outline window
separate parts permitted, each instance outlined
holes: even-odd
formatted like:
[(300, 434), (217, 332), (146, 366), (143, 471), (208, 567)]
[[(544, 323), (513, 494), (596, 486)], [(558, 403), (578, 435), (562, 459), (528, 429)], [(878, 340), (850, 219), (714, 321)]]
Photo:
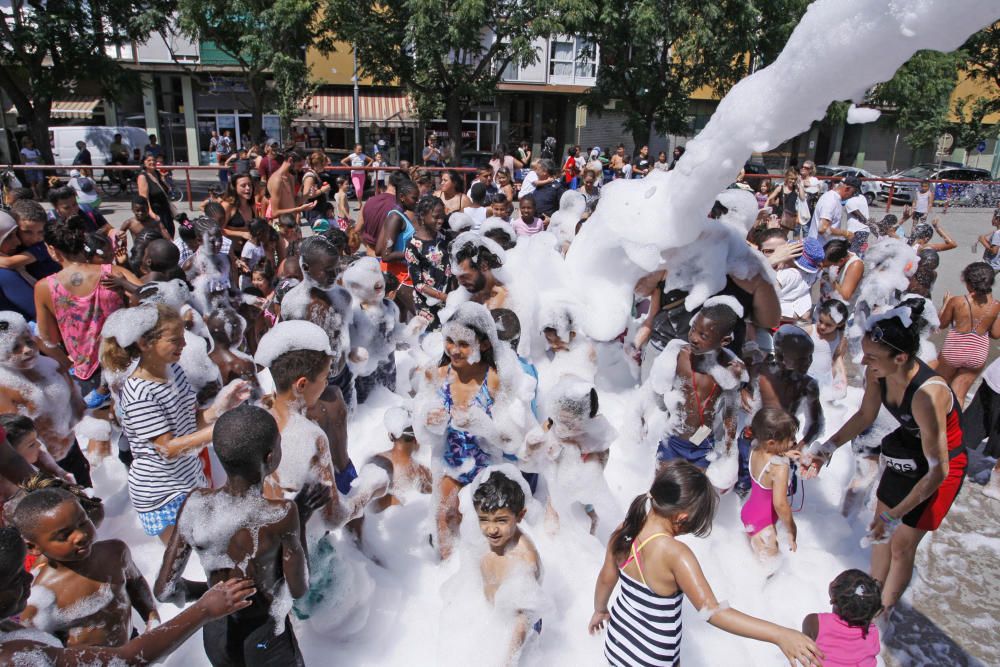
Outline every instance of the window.
[(577, 39), (576, 44), (576, 76), (580, 78), (592, 78), (596, 77), (596, 45), (588, 40), (582, 39)]
[(596, 78), (596, 45), (592, 42), (583, 38), (565, 37), (552, 38), (550, 45), (549, 76), (556, 78), (571, 81), (578, 78)]
[(574, 42), (571, 37), (569, 41), (561, 41), (554, 39), (551, 41), (549, 71), (550, 76), (565, 77), (572, 77), (574, 70)]

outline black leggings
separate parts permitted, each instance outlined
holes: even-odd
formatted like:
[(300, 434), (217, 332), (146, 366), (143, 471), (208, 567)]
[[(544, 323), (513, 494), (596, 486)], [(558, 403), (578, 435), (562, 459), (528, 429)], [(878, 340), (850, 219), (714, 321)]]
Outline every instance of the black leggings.
[(85, 488), (92, 488), (92, 482), (90, 474), (90, 464), (80, 448), (77, 441), (75, 439), (73, 444), (65, 457), (57, 462), (59, 466), (74, 476), (77, 483)]

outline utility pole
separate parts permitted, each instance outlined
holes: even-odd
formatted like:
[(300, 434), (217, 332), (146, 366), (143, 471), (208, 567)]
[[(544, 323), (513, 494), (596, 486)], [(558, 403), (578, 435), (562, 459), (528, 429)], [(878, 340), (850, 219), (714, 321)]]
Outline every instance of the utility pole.
[(353, 63), (353, 110), (354, 134), (355, 144), (360, 144), (360, 138), (359, 100), (357, 45), (352, 43)]

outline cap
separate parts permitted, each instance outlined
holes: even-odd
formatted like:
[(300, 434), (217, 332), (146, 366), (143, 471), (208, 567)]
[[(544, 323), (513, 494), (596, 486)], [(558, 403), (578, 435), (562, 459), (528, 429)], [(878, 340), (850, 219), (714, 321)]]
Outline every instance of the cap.
[(79, 170), (75, 169), (74, 169), (69, 172), (70, 177), (76, 178), (80, 177), (81, 174)]
[(816, 273), (821, 267), (821, 265), (825, 258), (825, 253), (823, 245), (818, 239), (812, 238), (806, 238), (803, 242), (802, 255), (795, 260), (795, 263), (798, 268), (808, 273)]
[(841, 182), (841, 184), (848, 186), (854, 189), (855, 191), (860, 192), (862, 185), (861, 179), (856, 176), (852, 174), (845, 177)]
[(9, 236), (13, 232), (17, 230), (17, 224), (13, 217), (6, 212), (0, 211), (0, 243), (3, 243)]

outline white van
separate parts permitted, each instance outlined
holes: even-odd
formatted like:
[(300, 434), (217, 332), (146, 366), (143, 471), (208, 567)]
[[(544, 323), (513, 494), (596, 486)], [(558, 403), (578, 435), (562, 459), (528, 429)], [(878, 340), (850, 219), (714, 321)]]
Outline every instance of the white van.
[(109, 147), (114, 140), (114, 134), (121, 134), (123, 143), (128, 149), (130, 157), (134, 148), (142, 149), (149, 143), (147, 134), (144, 129), (135, 127), (93, 126), (65, 126), (50, 128), (51, 143), (55, 165), (71, 165), (78, 152), (76, 144), (80, 140), (86, 143), (94, 165), (106, 165), (109, 157)]

